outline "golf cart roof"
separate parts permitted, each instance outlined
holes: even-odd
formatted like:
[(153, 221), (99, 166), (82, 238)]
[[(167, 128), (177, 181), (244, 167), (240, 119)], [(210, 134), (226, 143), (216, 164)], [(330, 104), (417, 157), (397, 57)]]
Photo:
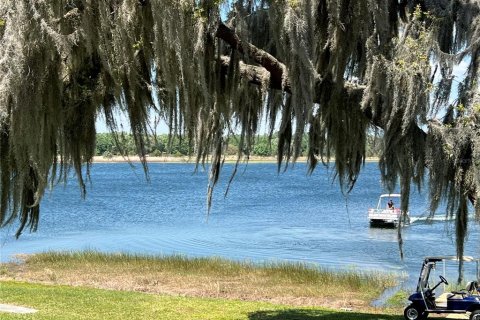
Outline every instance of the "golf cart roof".
[[(425, 261), (428, 262), (448, 261), (459, 261), (458, 257), (456, 256), (432, 256), (428, 257), (425, 257)], [(463, 256), (463, 257), (462, 261), (467, 262), (478, 261), (476, 262), (480, 261), (480, 259), (469, 256)]]

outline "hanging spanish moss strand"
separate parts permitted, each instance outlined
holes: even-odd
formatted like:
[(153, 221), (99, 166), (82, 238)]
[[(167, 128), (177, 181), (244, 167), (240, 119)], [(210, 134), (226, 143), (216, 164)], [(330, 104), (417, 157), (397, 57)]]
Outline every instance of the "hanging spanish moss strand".
[[(399, 186), (402, 197), (401, 209), (407, 212), (411, 183), (419, 189), (428, 171), (432, 214), (444, 200), (448, 215), (454, 216), (458, 255), (462, 258), (468, 227), (468, 201), (472, 202), (479, 218), (480, 206), (476, 200), (480, 196), (479, 131), (480, 103), (478, 81), (480, 61), (480, 0), (388, 0), (384, 1), (316, 0), (245, 1), (197, 0), (60, 0), (3, 0), (0, 7), (0, 225), (19, 224), (17, 236), (26, 228), (35, 231), (39, 221), (39, 204), (46, 189), (66, 179), (73, 169), (83, 197), (95, 146), (95, 124), (100, 113), (120, 141), (115, 114), (122, 112), (127, 115), (138, 153), (147, 173), (145, 146), (151, 117), (163, 117), (173, 134), (184, 137), (192, 148), (198, 166), (210, 165), (207, 205), (210, 209), (214, 186), (219, 178), (229, 138), (234, 137), (240, 144), (237, 164), (248, 159), (260, 127), (269, 128), (270, 137), (278, 130), (278, 169), (285, 169), (301, 155), (304, 136), (308, 135), (308, 165), (311, 173), (320, 161), (327, 165), (332, 158), (341, 190), (346, 193), (353, 188), (364, 164), (368, 133), (382, 129), (383, 151), (380, 160), (380, 170), (384, 186), (391, 192)], [(467, 66), (465, 77), (455, 78), (454, 68), (460, 64)]]

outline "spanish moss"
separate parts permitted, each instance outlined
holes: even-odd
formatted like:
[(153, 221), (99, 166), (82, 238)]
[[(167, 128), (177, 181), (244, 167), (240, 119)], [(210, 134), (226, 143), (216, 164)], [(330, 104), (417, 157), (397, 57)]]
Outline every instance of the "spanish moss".
[[(75, 173), (83, 197), (95, 146), (95, 124), (100, 114), (112, 132), (119, 132), (115, 114), (121, 111), (127, 115), (139, 157), (147, 173), (145, 148), (151, 117), (162, 117), (169, 126), (171, 135), (178, 135), (188, 140), (198, 166), (209, 165), (208, 208), (212, 202), (212, 191), (221, 174), (225, 151), (232, 136), (239, 139), (238, 163), (248, 158), (264, 118), (271, 138), (278, 129), (278, 167), (294, 163), (300, 155), (303, 137), (308, 136), (308, 162), (310, 173), (320, 163), (328, 164), (332, 159), (341, 191), (348, 192), (353, 188), (365, 161), (367, 136), (370, 131), (382, 130), (383, 148), (379, 166), (384, 186), (391, 191), (399, 187), (402, 197), (401, 210), (408, 211), (410, 185), (420, 189), (428, 173), (432, 215), (442, 202), (447, 203), (447, 214), (454, 217), (458, 256), (462, 257), (468, 228), (468, 203), (472, 203), (479, 218), (480, 206), (476, 200), (480, 192), (478, 120), (480, 109), (478, 80), (480, 61), (480, 2), (464, 0), (390, 0), (386, 1), (314, 0), (245, 1), (197, 0), (59, 0), (3, 0), (0, 8), (0, 225), (19, 223), (18, 237), (25, 228), (35, 231), (39, 223), (40, 203), (46, 189)], [(460, 64), (465, 66), (465, 77), (456, 77), (454, 71)]]

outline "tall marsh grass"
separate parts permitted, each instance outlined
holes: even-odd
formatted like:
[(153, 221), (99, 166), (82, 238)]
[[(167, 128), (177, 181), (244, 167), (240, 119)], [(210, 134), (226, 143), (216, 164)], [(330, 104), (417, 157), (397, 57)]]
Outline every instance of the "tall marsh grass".
[(102, 253), (97, 251), (90, 250), (86, 251), (64, 252), (46, 252), (27, 257), (26, 264), (47, 267), (51, 265), (62, 268), (68, 268), (81, 266), (98, 267), (106, 266), (121, 270), (126, 268), (131, 272), (172, 272), (178, 274), (183, 274), (209, 276), (236, 277), (261, 277), (271, 282), (286, 282), (300, 285), (305, 284), (321, 286), (333, 286), (346, 288), (357, 291), (369, 290), (378, 291), (395, 285), (398, 279), (394, 274), (363, 271), (354, 269), (342, 270), (333, 270), (321, 267), (313, 263), (281, 262), (254, 263), (246, 261), (233, 261), (217, 257), (188, 257), (181, 255), (158, 256), (142, 255), (126, 253)]

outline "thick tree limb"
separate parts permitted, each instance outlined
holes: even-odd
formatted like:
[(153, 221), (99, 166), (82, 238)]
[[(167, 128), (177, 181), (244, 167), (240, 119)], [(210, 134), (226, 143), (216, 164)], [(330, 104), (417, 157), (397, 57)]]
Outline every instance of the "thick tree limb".
[[(271, 89), (281, 90), (291, 94), (291, 89), (289, 84), (283, 87), (281, 86), (279, 81), (272, 81), (272, 76), (270, 72), (265, 68), (261, 66), (257, 66), (249, 64), (247, 64), (240, 60), (239, 65), (239, 69), (240, 75), (250, 83), (256, 85), (262, 85), (266, 82), (268, 82)], [(225, 75), (227, 74), (230, 63), (230, 58), (226, 56), (223, 56), (220, 58), (221, 62), (222, 74)]]
[(273, 88), (281, 88), (285, 91), (290, 92), (290, 85), (285, 65), (269, 53), (247, 42), (243, 42), (237, 34), (231, 29), (221, 22), (220, 22), (216, 32), (216, 37), (220, 38), (230, 45), (231, 47), (239, 52), (248, 56), (267, 70), (271, 74), (270, 83)]

